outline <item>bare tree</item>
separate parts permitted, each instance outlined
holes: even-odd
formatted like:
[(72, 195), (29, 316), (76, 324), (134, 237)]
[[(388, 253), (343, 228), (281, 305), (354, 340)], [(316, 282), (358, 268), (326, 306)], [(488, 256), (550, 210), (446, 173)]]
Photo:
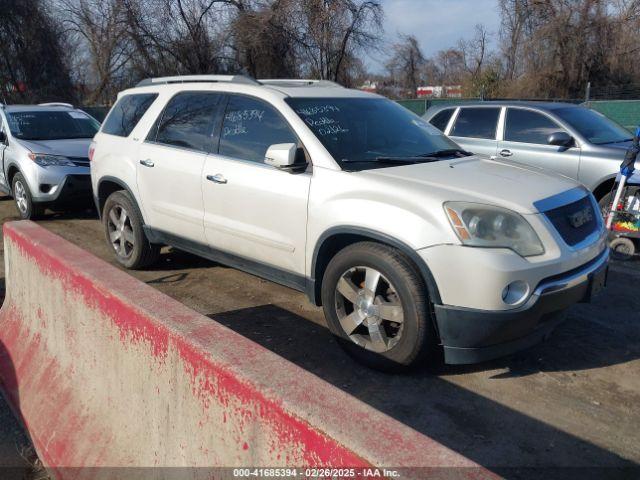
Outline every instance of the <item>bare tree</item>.
[(0, 88), (2, 92), (1, 100), (8, 101), (35, 101), (67, 99), (73, 100), (75, 96), (63, 47), (61, 29), (42, 1), (38, 0), (0, 0)]
[(319, 78), (336, 81), (347, 80), (345, 73), (349, 65), (360, 52), (367, 48), (374, 48), (379, 40), (382, 28), (382, 8), (379, 1), (369, 0), (289, 0), (290, 27), (297, 46), (299, 58), (308, 73)]
[(295, 77), (300, 74), (296, 52), (297, 42), (290, 24), (289, 8), (290, 4), (286, 1), (276, 0), (271, 3), (239, 9), (237, 16), (231, 26), (231, 34), (236, 55), (237, 64), (255, 78), (288, 78)]
[(392, 46), (392, 55), (386, 65), (387, 70), (394, 79), (397, 85), (406, 90), (410, 98), (416, 97), (418, 86), (425, 81), (426, 65), (426, 60), (420, 48), (418, 41), (415, 36), (407, 35), (400, 35), (400, 41)]
[(77, 52), (74, 58), (74, 67), (80, 83), (83, 83), (88, 94), (84, 100), (89, 104), (108, 103), (122, 87), (127, 79), (128, 67), (133, 51), (131, 43), (127, 35), (126, 20), (124, 6), (120, 0), (61, 0), (60, 9), (63, 24)]
[(126, 13), (128, 33), (133, 45), (132, 67), (137, 76), (149, 76), (167, 74), (225, 73), (235, 68), (235, 60), (228, 46), (228, 27), (231, 16), (230, 9), (244, 9), (244, 3), (238, 0), (121, 0)]

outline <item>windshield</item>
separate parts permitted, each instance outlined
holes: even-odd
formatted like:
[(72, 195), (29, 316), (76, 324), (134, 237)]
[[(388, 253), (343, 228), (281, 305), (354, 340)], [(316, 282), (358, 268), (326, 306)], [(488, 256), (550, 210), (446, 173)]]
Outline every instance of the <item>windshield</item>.
[(450, 152), (437, 158), (455, 157), (460, 147), (427, 122), (396, 103), (386, 99), (372, 98), (287, 98), (287, 102), (306, 123), (343, 169), (349, 170), (387, 166), (400, 163), (404, 160), (419, 161), (419, 157), (423, 157), (443, 151)]
[(82, 111), (25, 111), (23, 112), (8, 112), (7, 117), (10, 131), (14, 137), (24, 140), (47, 140), (91, 138), (95, 135), (99, 128), (99, 123), (94, 119)]
[(565, 108), (554, 110), (558, 117), (565, 121), (582, 135), (590, 143), (599, 145), (603, 144), (623, 142), (632, 139), (631, 133), (603, 115), (595, 111), (585, 108), (577, 108)]

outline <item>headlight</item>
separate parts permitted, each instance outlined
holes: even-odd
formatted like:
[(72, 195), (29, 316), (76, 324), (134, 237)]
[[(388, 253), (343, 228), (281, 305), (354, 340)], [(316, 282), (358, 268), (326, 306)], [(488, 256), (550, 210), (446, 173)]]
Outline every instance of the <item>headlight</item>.
[(443, 207), (458, 237), (464, 245), (480, 247), (496, 247), (509, 248), (524, 257), (544, 254), (544, 248), (539, 238), (529, 223), (520, 215), (510, 210), (494, 206), (463, 202), (446, 202)]
[(50, 166), (76, 166), (71, 160), (66, 157), (62, 156), (41, 154), (36, 154), (30, 153), (29, 156), (35, 163), (43, 167)]

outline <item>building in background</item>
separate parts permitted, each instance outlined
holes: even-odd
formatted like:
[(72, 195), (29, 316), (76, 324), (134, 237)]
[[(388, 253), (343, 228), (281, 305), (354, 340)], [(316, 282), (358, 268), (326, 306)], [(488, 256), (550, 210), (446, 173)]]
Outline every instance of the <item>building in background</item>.
[(452, 86), (421, 86), (417, 88), (416, 93), (418, 98), (462, 98), (462, 85), (454, 85)]

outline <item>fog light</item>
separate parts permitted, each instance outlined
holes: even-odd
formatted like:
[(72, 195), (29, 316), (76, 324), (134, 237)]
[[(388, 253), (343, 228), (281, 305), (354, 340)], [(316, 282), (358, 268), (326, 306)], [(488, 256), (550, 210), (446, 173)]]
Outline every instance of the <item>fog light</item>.
[(529, 292), (529, 286), (526, 282), (522, 281), (514, 281), (505, 287), (502, 293), (502, 298), (505, 303), (510, 305), (514, 305), (519, 303), (524, 300), (527, 296)]

